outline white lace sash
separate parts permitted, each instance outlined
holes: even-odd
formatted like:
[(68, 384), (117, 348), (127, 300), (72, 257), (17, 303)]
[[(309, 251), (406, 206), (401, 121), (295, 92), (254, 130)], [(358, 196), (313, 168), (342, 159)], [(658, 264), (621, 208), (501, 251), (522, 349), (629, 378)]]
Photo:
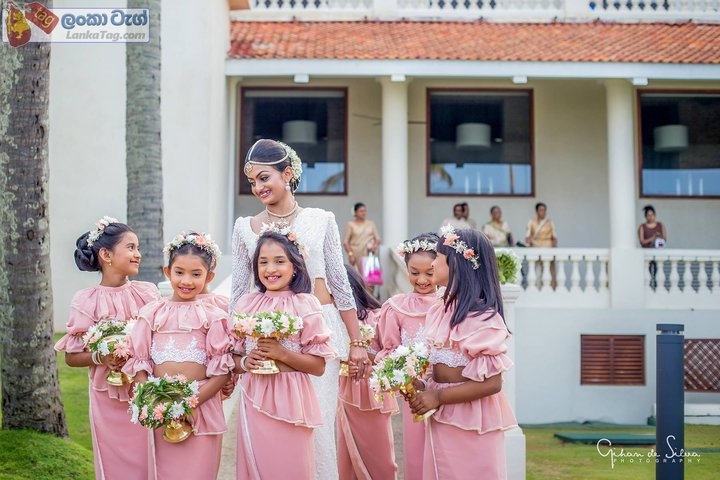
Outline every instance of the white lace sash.
[(202, 365), (207, 365), (207, 352), (203, 349), (199, 348), (197, 338), (193, 337), (192, 341), (184, 348), (177, 348), (175, 340), (171, 335), (168, 339), (163, 348), (159, 347), (157, 341), (153, 340), (151, 348), (151, 355), (153, 362), (157, 365), (167, 362), (193, 362)]
[(461, 353), (448, 348), (440, 348), (432, 347), (430, 351), (429, 358), (430, 363), (434, 365), (440, 363), (452, 367), (466, 367), (471, 361)]

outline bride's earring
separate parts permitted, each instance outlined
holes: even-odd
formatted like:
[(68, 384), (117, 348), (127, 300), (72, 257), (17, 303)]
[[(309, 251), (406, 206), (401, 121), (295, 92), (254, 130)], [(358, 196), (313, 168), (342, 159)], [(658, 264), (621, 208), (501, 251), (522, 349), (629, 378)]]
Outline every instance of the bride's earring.
[(286, 182), (285, 190), (289, 192), (291, 191), (291, 187), (289, 181), (287, 184)]

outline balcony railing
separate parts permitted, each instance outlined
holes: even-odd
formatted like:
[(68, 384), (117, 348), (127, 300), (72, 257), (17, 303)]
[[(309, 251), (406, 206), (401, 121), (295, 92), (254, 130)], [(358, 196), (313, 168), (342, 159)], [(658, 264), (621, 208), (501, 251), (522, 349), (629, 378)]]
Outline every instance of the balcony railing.
[(233, 11), (233, 18), (240, 20), (288, 20), (292, 19), (311, 20), (358, 20), (366, 18), (373, 19), (481, 19), (503, 21), (588, 21), (597, 20), (673, 22), (690, 20), (701, 21), (720, 20), (720, 0), (250, 0), (250, 9)]
[(681, 308), (704, 309), (720, 309), (720, 250), (686, 250), (662, 249), (644, 251), (645, 273), (645, 303), (647, 308)]

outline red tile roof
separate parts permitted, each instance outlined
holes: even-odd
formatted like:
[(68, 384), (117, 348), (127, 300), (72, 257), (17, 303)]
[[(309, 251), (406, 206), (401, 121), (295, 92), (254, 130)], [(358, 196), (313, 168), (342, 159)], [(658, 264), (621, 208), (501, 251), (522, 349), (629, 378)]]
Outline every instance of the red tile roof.
[(556, 23), (536, 24), (520, 23), (387, 21), (301, 22), (253, 22), (233, 21), (231, 25), (231, 46), (227, 56), (242, 59), (355, 59), (408, 60), (412, 59), (502, 61), (575, 62), (627, 62), (693, 64), (720, 64), (720, 24), (598, 23)]

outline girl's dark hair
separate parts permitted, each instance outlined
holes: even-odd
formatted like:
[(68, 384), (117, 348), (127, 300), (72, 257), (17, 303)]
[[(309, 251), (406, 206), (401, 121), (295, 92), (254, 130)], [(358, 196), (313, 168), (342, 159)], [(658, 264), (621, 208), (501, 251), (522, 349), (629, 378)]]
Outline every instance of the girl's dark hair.
[(503, 316), (503, 305), (496, 258), (493, 245), (482, 232), (469, 229), (462, 229), (455, 232), (479, 257), (479, 269), (473, 269), (472, 263), (451, 247), (445, 245), (442, 241), (438, 243), (438, 253), (446, 255), (449, 268), (448, 284), (443, 297), (446, 313), (451, 306), (455, 307), (451, 322), (451, 328), (461, 323), (469, 316), (473, 317), (481, 315), (487, 312), (495, 312)]
[(100, 249), (104, 248), (108, 250), (113, 250), (121, 240), (123, 235), (128, 232), (134, 233), (132, 229), (127, 225), (123, 223), (110, 223), (103, 231), (100, 237), (94, 242), (92, 246), (88, 244), (88, 238), (91, 232), (86, 232), (79, 237), (76, 242), (76, 249), (74, 253), (75, 262), (78, 268), (82, 271), (88, 271), (92, 272), (101, 271), (101, 266), (99, 260), (99, 253)]
[(352, 211), (356, 213), (360, 208), (366, 207), (366, 205), (364, 203), (360, 202), (356, 203), (355, 204), (353, 209), (354, 210)]
[[(210, 273), (216, 267), (214, 257), (207, 251), (191, 243), (187, 243), (170, 251), (169, 256), (168, 267), (172, 267), (175, 260), (178, 256), (185, 255), (195, 255), (201, 259)], [(200, 235), (198, 232), (190, 232), (186, 235)]]
[[(410, 242), (417, 241), (423, 241), (433, 242), (439, 244), (440, 242), (440, 238), (437, 234), (430, 232), (418, 235), (410, 240)], [(414, 255), (419, 254), (425, 254), (430, 256), (434, 259), (438, 254), (434, 251), (427, 251), (419, 250), (419, 251), (409, 254), (404, 255), (404, 260), (407, 267), (409, 263), (409, 259)]]
[[(267, 163), (276, 162), (287, 156), (284, 161), (268, 165), (274, 168), (280, 172), (284, 172), (289, 167), (291, 167), (291, 161), (284, 146), (280, 142), (270, 139), (260, 139), (253, 145), (247, 153), (245, 161), (246, 163), (251, 160), (255, 163)], [(300, 179), (291, 178), (289, 182), (292, 192), (296, 191), (300, 183)]]
[(265, 232), (259, 237), (253, 258), (253, 267), (255, 284), (259, 291), (264, 293), (267, 290), (260, 280), (258, 269), (258, 265), (261, 247), (268, 242), (275, 242), (281, 246), (294, 268), (293, 278), (289, 286), (292, 291), (296, 293), (311, 293), (312, 289), (311, 279), (304, 260), (297, 246), (285, 236), (274, 232)]
[(656, 212), (653, 206), (651, 205), (646, 205), (643, 209), (644, 215), (647, 216), (648, 212), (651, 212), (655, 214)]
[(348, 274), (348, 278), (357, 308), (357, 315), (359, 320), (364, 321), (366, 320), (370, 311), (382, 307), (379, 301), (367, 291), (365, 283), (358, 271), (353, 267), (345, 263), (345, 268)]

